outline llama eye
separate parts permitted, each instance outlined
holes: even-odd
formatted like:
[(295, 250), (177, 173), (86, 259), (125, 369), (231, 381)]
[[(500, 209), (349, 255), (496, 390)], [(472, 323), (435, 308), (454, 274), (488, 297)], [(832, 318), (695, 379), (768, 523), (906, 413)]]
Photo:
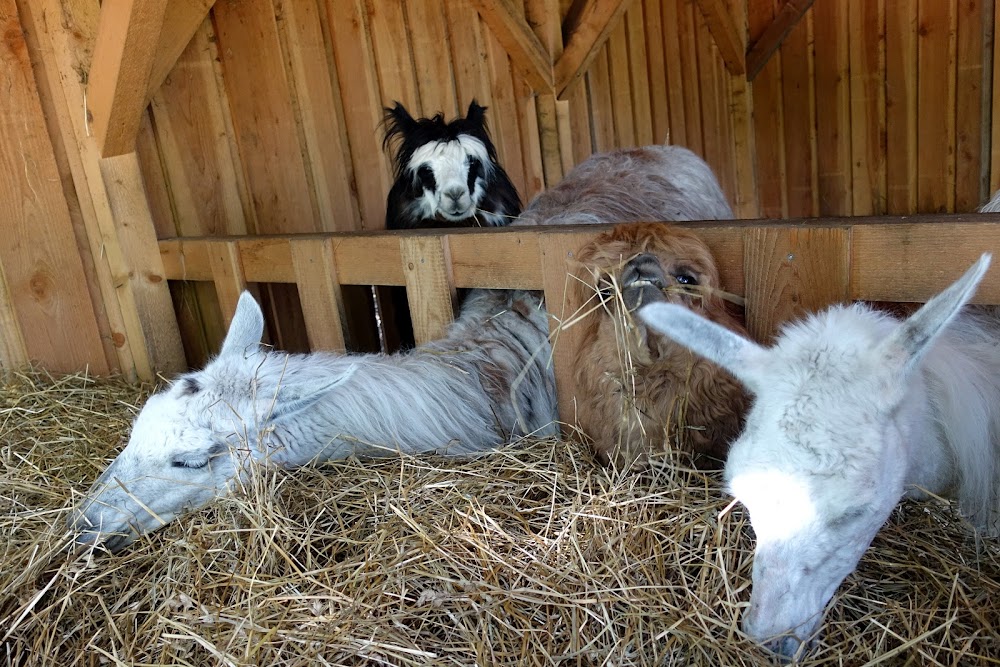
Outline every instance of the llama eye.
[(208, 464), (209, 460), (208, 458), (201, 459), (199, 458), (194, 458), (188, 459), (183, 458), (174, 460), (171, 464), (174, 468), (197, 469), (203, 468)]
[(417, 171), (417, 176), (423, 188), (433, 192), (436, 188), (436, 181), (433, 172), (429, 166), (425, 165), (421, 165)]
[(678, 274), (674, 276), (674, 277), (677, 282), (682, 285), (697, 285), (698, 283), (696, 278), (690, 275), (686, 274)]

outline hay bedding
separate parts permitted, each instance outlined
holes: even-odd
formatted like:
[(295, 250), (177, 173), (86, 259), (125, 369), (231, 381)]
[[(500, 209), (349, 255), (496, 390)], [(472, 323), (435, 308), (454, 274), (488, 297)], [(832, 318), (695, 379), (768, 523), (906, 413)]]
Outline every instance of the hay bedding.
[[(194, 665), (508, 665), (764, 665), (771, 660), (738, 632), (738, 621), (748, 598), (752, 543), (746, 516), (720, 490), (718, 480), (660, 460), (644, 475), (616, 475), (597, 466), (583, 444), (528, 440), (497, 453), (467, 460), (426, 457), (344, 462), (294, 472), (265, 471), (240, 495), (174, 523), (117, 555), (65, 553), (65, 506), (97, 476), (120, 442), (144, 393), (122, 382), (29, 373), (10, 377), (2, 389), (0, 448), (3, 492), (0, 498), (0, 656), (11, 665), (78, 665), (167, 664)], [(901, 506), (834, 600), (820, 645), (807, 665), (915, 664), (1000, 664), (1000, 549), (995, 542), (976, 544), (957, 523), (947, 504)]]

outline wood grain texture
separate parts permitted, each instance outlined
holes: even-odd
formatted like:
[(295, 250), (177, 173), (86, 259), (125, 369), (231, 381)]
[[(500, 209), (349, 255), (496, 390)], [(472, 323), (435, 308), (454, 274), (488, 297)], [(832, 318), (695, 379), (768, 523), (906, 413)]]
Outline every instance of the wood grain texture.
[(442, 112), (446, 118), (454, 117), (460, 111), (465, 112), (468, 101), (461, 103), (456, 100), (454, 77), (448, 44), (447, 24), (445, 18), (443, 2), (421, 2), (406, 2), (408, 22), (411, 27), (412, 56), (424, 114), (431, 115)]
[[(753, 95), (753, 122), (755, 138), (755, 158), (760, 214), (768, 218), (787, 218), (788, 210), (786, 183), (785, 141), (783, 111), (782, 53), (778, 52), (752, 81)], [(773, 19), (772, 7), (765, 3), (753, 3), (748, 18), (750, 35), (758, 34), (767, 29)]]
[(730, 73), (734, 75), (743, 75), (746, 71), (746, 61), (744, 41), (731, 15), (725, 0), (697, 0), (697, 4), (707, 24), (719, 53)]
[(626, 13), (624, 20), (628, 49), (629, 77), (632, 83), (631, 88), (632, 111), (635, 130), (635, 141), (638, 146), (654, 144), (652, 113), (652, 103), (650, 97), (650, 80), (647, 50), (645, 40), (645, 29), (642, 1), (632, 4)]
[(678, 3), (667, 1), (660, 4), (663, 32), (663, 45), (666, 69), (668, 97), (669, 132), (664, 143), (686, 146), (690, 146), (687, 137), (687, 130), (684, 89), (681, 60), (679, 25), (680, 20)]
[(403, 265), (415, 341), (418, 345), (442, 338), (448, 326), (454, 321), (456, 304), (456, 289), (452, 275), (447, 237), (419, 236), (405, 236), (400, 238), (400, 252)]
[(786, 36), (781, 47), (781, 79), (786, 92), (782, 97), (784, 141), (786, 176), (785, 184), (788, 214), (794, 217), (805, 217), (818, 215), (818, 203), (815, 199), (818, 175), (816, 169), (816, 127), (815, 116), (816, 106), (811, 38), (812, 23), (808, 14)]
[(10, 364), (24, 360), (18, 341), (23, 340), (26, 357), (56, 372), (74, 372), (87, 368), (100, 375), (108, 372), (109, 368), (73, 227), (52, 143), (48, 131), (14, 0), (1, 0), (0, 5), (0, 26), (5, 36), (0, 45), (0, 87), (4, 92), (4, 114), (0, 115), (0, 201), (4, 202), (0, 218), (0, 265), (9, 299), (3, 308), (15, 316), (21, 333), (9, 330), (13, 323), (4, 317), (10, 338), (6, 344)]
[(749, 48), (746, 57), (746, 71), (748, 80), (754, 80), (767, 64), (772, 55), (781, 47), (786, 37), (798, 24), (801, 19), (813, 4), (814, 0), (788, 0), (775, 15), (773, 19)]
[(208, 19), (210, 9), (216, 0), (170, 0), (167, 4), (148, 79), (146, 98), (147, 102), (151, 99), (173, 69), (182, 53), (186, 50), (193, 37)]
[(885, 54), (884, 34), (885, 16), (885, 0), (852, 0), (848, 3), (849, 21), (849, 44), (851, 117), (853, 215), (878, 215), (886, 212), (886, 177)]
[(133, 151), (143, 109), (147, 104), (147, 90), (167, 7), (167, 0), (105, 0), (101, 6), (100, 19), (88, 79), (87, 109), (93, 118), (93, 129), (100, 154), (105, 158)]
[(536, 92), (551, 92), (554, 86), (553, 69), (551, 55), (524, 18), (523, 8), (519, 11), (512, 0), (470, 0), (486, 24), (509, 55), (512, 65)]
[(744, 238), (744, 256), (747, 326), (748, 333), (757, 341), (769, 341), (776, 333), (781, 323), (829, 305), (847, 300), (849, 296), (850, 266), (849, 229), (845, 226), (838, 227), (784, 229), (769, 227), (749, 229)]
[(343, 294), (337, 276), (335, 255), (332, 239), (299, 239), (290, 240), (290, 250), (299, 297), (301, 302), (311, 350), (346, 352), (344, 325), (346, 318)]
[(136, 321), (128, 323), (129, 333), (136, 358), (136, 370), (141, 380), (152, 381), (160, 371), (171, 374), (186, 370), (186, 361), (169, 290), (159, 253), (152, 219), (136, 153), (101, 159), (100, 166), (109, 200), (117, 237), (128, 268), (118, 287), (120, 301), (129, 305), (125, 312), (135, 313)]
[(546, 232), (538, 239), (539, 251), (538, 259), (542, 270), (545, 304), (549, 317), (550, 340), (552, 344), (552, 363), (554, 368), (557, 390), (559, 419), (564, 424), (576, 424), (576, 393), (574, 373), (583, 327), (571, 325), (580, 304), (571, 302), (573, 291), (569, 289), (571, 276), (575, 271), (575, 255), (586, 241), (579, 236), (568, 232)]
[(247, 288), (247, 280), (244, 273), (238, 243), (234, 241), (219, 241), (213, 240), (206, 242), (206, 253), (208, 260), (211, 277), (217, 292), (219, 305), (224, 319), (224, 323), (226, 330), (230, 326), (240, 296)]
[(847, 4), (840, 2), (820, 2), (813, 6), (814, 30), (817, 151), (819, 215), (851, 215), (853, 210), (851, 152), (850, 82)]
[(918, 0), (897, 0), (886, 4), (885, 56), (886, 60), (886, 145), (887, 213), (895, 215), (913, 213), (917, 210), (917, 22)]
[(954, 3), (920, 0), (918, 12), (918, 105), (917, 197), (918, 211), (928, 213), (953, 211), (955, 190), (955, 106), (941, 101), (954, 99), (956, 74), (955, 67), (956, 12)]
[(983, 168), (983, 129), (989, 125), (989, 118), (983, 107), (983, 90), (988, 88), (989, 81), (984, 81), (984, 44), (985, 0), (968, 0), (958, 3), (957, 12), (956, 61), (956, 133), (955, 144), (956, 158), (954, 211), (962, 212), (972, 211), (989, 198), (986, 172)]
[(553, 67), (555, 91), (563, 100), (568, 89), (585, 74), (612, 31), (618, 24), (632, 0), (586, 0), (582, 8), (575, 16), (572, 25), (568, 26), (563, 52)]

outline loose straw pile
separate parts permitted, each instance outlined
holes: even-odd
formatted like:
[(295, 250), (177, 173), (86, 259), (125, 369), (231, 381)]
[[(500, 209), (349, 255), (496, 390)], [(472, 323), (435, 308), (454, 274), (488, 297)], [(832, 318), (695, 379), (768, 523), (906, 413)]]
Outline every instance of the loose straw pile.
[[(59, 379), (33, 371), (8, 378), (0, 394), (0, 657), (9, 665), (519, 665), (768, 665), (771, 658), (739, 632), (739, 621), (749, 596), (753, 539), (744, 513), (721, 491), (718, 475), (697, 473), (665, 458), (656, 459), (644, 473), (618, 474), (599, 467), (581, 442), (534, 438), (476, 458), (412, 457), (343, 462), (295, 471), (260, 470), (239, 495), (187, 516), (115, 555), (66, 552), (65, 511), (114, 455), (146, 393), (120, 381), (97, 381), (81, 375)], [(944, 503), (902, 505), (834, 599), (811, 665), (1000, 665), (1000, 547), (972, 539)]]

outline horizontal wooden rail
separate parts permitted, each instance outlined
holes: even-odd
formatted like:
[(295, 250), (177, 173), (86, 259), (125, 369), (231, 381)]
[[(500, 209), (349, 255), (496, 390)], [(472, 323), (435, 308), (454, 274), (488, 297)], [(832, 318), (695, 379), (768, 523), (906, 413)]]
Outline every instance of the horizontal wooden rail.
[[(566, 421), (573, 418), (572, 368), (578, 332), (558, 326), (579, 305), (567, 302), (565, 289), (575, 272), (574, 255), (583, 245), (613, 225), (545, 227), (403, 232), (328, 233), (307, 235), (168, 239), (159, 242), (166, 277), (171, 280), (214, 281), (225, 310), (247, 283), (267, 282), (296, 283), (303, 298), (305, 320), (313, 347), (343, 349), (343, 334), (327, 330), (341, 325), (340, 286), (346, 284), (407, 286), (418, 343), (440, 336), (450, 320), (456, 288), (530, 289), (544, 291), (557, 344), (554, 353), (561, 414)], [(748, 332), (766, 342), (785, 320), (832, 303), (853, 300), (923, 302), (953, 281), (985, 251), (1000, 249), (1000, 217), (989, 214), (867, 218), (832, 218), (779, 221), (724, 221), (683, 223), (703, 237), (717, 260), (725, 289), (745, 297)], [(1000, 267), (991, 269), (975, 296), (978, 303), (1000, 303)], [(336, 302), (324, 305), (316, 294)]]

